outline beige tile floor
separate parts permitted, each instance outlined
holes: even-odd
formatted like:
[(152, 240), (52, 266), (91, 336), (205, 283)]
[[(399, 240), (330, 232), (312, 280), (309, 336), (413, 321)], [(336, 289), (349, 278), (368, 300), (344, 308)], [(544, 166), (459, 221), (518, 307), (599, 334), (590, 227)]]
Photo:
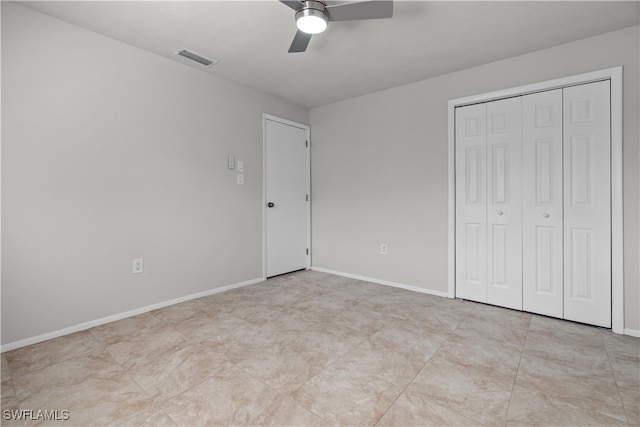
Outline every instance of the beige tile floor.
[(69, 411), (69, 421), (31, 422), (27, 424), (67, 426), (114, 425), (139, 426), (263, 425), (302, 426), (345, 425), (411, 426), (416, 425), (640, 425), (640, 346), (638, 338), (615, 335), (606, 330), (481, 304), (436, 297), (307, 270), (271, 279), (263, 283), (198, 299), (2, 354), (2, 425), (21, 425), (5, 418), (8, 409)]

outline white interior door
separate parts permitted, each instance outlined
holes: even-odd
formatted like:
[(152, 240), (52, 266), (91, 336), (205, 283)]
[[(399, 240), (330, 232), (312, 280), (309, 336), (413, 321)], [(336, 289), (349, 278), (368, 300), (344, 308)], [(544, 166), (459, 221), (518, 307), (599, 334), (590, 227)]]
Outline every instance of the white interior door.
[(610, 160), (611, 156), (610, 131), (610, 81), (604, 81), (564, 88), (564, 315), (566, 319), (607, 327), (611, 326), (611, 186)]
[(563, 316), (563, 172), (562, 157), (563, 137), (562, 88), (530, 95), (523, 96), (523, 163), (522, 168), (523, 190), (522, 198), (523, 208), (523, 309), (527, 311), (562, 318)]
[(482, 302), (486, 302), (487, 294), (487, 280), (486, 273), (487, 251), (486, 228), (487, 216), (486, 187), (486, 103), (456, 108), (456, 270), (456, 297)]
[(266, 277), (269, 277), (309, 267), (308, 212), (308, 190), (309, 186), (308, 151), (308, 128), (288, 122), (282, 122), (265, 118), (265, 197), (266, 201), (265, 238)]
[(521, 96), (487, 103), (487, 174), (487, 303), (522, 310), (522, 217), (521, 194), (521, 143), (522, 139), (521, 116)]

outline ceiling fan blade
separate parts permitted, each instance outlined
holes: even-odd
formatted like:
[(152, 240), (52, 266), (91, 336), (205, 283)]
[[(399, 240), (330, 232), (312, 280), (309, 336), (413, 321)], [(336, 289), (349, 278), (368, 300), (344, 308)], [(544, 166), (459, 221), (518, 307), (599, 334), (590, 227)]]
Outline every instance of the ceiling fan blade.
[(307, 51), (306, 50), (312, 35), (298, 30), (289, 49), (288, 53), (295, 53)]
[(280, 2), (297, 11), (304, 7), (304, 6), (300, 1), (296, 0), (280, 0)]
[(389, 0), (372, 0), (353, 3), (328, 6), (326, 8), (329, 17), (329, 21), (347, 21), (352, 20), (375, 19), (391, 18), (393, 14), (393, 1)]

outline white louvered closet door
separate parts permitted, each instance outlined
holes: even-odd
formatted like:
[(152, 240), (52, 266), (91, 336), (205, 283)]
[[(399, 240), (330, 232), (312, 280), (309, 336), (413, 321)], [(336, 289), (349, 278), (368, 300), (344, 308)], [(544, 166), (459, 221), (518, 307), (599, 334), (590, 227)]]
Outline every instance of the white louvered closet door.
[(562, 89), (523, 96), (523, 163), (522, 167), (523, 191), (522, 199), (523, 205), (523, 309), (532, 312), (562, 318), (563, 313), (563, 137)]

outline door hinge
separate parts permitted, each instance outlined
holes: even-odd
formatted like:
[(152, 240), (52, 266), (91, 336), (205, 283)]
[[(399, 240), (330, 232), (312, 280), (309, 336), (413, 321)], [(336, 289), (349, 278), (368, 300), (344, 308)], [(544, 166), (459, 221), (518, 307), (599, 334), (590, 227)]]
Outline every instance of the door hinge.
[(309, 148), (308, 147), (308, 145), (309, 141), (307, 139), (305, 142), (305, 147)]
[(310, 195), (306, 194), (306, 199), (307, 203), (309, 200), (309, 196)]
[(309, 250), (307, 247), (306, 251), (306, 255), (309, 255)]

